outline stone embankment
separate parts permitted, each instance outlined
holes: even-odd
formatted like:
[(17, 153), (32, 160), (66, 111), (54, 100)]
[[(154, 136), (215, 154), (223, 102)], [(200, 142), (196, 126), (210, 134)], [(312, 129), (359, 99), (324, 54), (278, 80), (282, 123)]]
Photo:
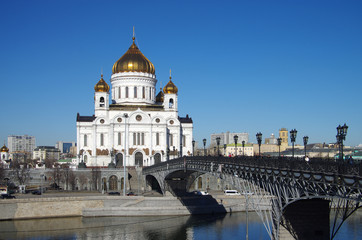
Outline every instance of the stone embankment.
[[(6, 199), (0, 201), (0, 220), (28, 219), (37, 218), (67, 217), (74, 216), (92, 217), (103, 216), (148, 216), (171, 215), (181, 215), (219, 213), (245, 211), (245, 198), (242, 196), (226, 196), (222, 195), (214, 196), (197, 196), (189, 198), (177, 198), (172, 196), (158, 197), (130, 196), (125, 197), (121, 196), (108, 196), (101, 195), (97, 196), (58, 197), (27, 198), (19, 199)], [(249, 203), (249, 211), (252, 211), (252, 207)], [(267, 204), (263, 207), (268, 208)]]

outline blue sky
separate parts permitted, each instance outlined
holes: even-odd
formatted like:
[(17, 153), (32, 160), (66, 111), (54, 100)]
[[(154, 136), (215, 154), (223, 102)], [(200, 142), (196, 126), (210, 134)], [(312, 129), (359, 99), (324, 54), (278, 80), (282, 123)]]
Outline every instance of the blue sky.
[(297, 143), (302, 145), (302, 137), (308, 134), (310, 143), (325, 142), (335, 142), (336, 126), (347, 123), (349, 130), (346, 140), (346, 145), (357, 145), (362, 143), (362, 101), (360, 95), (362, 83), (362, 1), (307, 1), (295, 0), (273, 1), (89, 1), (0, 1), (0, 62), (1, 94), (0, 141), (5, 141), (10, 134), (27, 134), (37, 137), (37, 145), (54, 145), (56, 141), (76, 141), (76, 114), (90, 115), (94, 113), (93, 98), (95, 85), (98, 81), (103, 68), (104, 79), (109, 83), (112, 66), (127, 50), (132, 42), (132, 27), (135, 26), (137, 43), (142, 52), (155, 65), (158, 84), (166, 85), (171, 67), (174, 82), (179, 89), (179, 113), (182, 117), (188, 114), (194, 119), (194, 140), (210, 139), (210, 134), (221, 132), (249, 132), (251, 142), (256, 142), (255, 134), (260, 131), (264, 138), (284, 127), (290, 130), (295, 127), (298, 131)]

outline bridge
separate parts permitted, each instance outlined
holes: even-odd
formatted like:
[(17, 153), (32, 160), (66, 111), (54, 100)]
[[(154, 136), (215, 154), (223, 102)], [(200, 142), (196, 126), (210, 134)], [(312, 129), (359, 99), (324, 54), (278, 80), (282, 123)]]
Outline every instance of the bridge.
[[(202, 174), (209, 173), (228, 182), (234, 186), (249, 199), (251, 205), (262, 219), (265, 227), (271, 239), (280, 239), (280, 226), (282, 226), (296, 239), (333, 239), (345, 220), (359, 208), (362, 201), (362, 164), (339, 162), (332, 159), (311, 159), (308, 163), (302, 159), (282, 157), (278, 158), (264, 157), (200, 157), (183, 157), (154, 165), (143, 169), (143, 173), (146, 177), (146, 181), (153, 189), (157, 189), (163, 193), (168, 191), (177, 196), (184, 194), (189, 190), (192, 183)], [(270, 202), (270, 209), (263, 206), (266, 202)], [(332, 218), (333, 226), (329, 225)], [(252, 193), (254, 197), (247, 197)]]

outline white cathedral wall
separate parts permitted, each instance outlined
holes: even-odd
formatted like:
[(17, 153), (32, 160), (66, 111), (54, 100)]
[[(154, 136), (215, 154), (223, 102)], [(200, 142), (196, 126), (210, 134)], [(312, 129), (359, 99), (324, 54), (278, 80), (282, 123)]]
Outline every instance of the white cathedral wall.
[[(137, 149), (132, 153), (128, 159), (127, 166), (135, 166), (135, 161), (134, 156), (137, 151), (142, 152), (144, 160), (148, 160), (145, 165), (150, 165), (154, 164), (153, 153), (160, 153), (164, 162), (167, 159), (166, 150), (170, 144), (167, 131), (173, 135), (173, 145), (169, 147), (171, 151), (174, 145), (179, 152), (182, 139), (180, 135), (180, 128), (181, 124), (175, 116), (174, 112), (145, 112), (139, 110), (129, 113), (130, 118), (127, 119), (127, 130), (128, 134), (127, 141), (128, 148), (133, 148)], [(110, 155), (106, 156), (103, 155), (95, 156), (97, 148), (102, 150), (107, 148), (109, 152), (113, 148), (124, 154), (124, 143), (125, 139), (124, 130), (124, 120), (119, 124), (116, 119), (120, 116), (123, 116), (123, 112), (109, 111), (110, 120), (105, 117), (99, 117), (95, 120), (96, 124), (85, 122), (78, 122), (77, 127), (79, 130), (78, 144), (79, 148), (78, 153), (81, 149), (88, 150), (92, 150), (92, 156), (87, 152), (83, 153), (87, 156), (88, 166), (106, 166), (110, 163), (111, 159)], [(182, 124), (182, 133), (186, 138), (186, 146), (182, 145), (182, 155), (187, 155), (189, 151), (192, 154), (192, 124)], [(133, 145), (133, 132), (145, 134), (145, 141), (144, 145)], [(100, 135), (104, 134), (104, 143), (102, 147), (100, 144)], [(118, 132), (121, 132), (121, 144), (118, 146)], [(139, 123), (134, 117), (141, 114), (142, 119)], [(84, 135), (87, 134), (87, 146), (84, 146)], [(156, 136), (159, 132), (159, 145), (156, 144)], [(156, 117), (160, 119), (160, 123), (156, 124), (155, 121)], [(101, 124), (99, 119), (104, 119), (105, 123)], [(149, 152), (147, 156), (144, 150), (148, 148)], [(174, 124), (169, 124), (170, 120), (174, 120)]]

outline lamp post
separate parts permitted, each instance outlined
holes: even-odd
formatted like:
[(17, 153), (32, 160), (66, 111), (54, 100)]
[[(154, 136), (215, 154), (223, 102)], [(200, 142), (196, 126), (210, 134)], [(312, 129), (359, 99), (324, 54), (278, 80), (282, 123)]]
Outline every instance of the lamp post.
[(167, 161), (169, 161), (170, 150), (168, 146), (167, 147), (166, 151), (167, 153)]
[(281, 138), (277, 138), (277, 141), (279, 149), (279, 158), (280, 156), (280, 148), (282, 140)]
[(235, 151), (235, 157), (237, 157), (237, 149), (238, 135), (234, 135)]
[(257, 141), (259, 146), (259, 157), (261, 155), (261, 151), (260, 151), (262, 140), (262, 133), (260, 132), (256, 134)]
[(343, 159), (343, 141), (344, 141), (347, 134), (348, 127), (345, 123), (342, 127), (340, 124), (337, 128), (337, 132), (336, 139), (337, 137), (337, 142), (339, 145), (339, 160), (342, 161)]
[(204, 156), (206, 156), (206, 147), (205, 149), (206, 144), (206, 140), (204, 137), (203, 141), (204, 151)]
[(193, 151), (193, 157), (195, 154), (194, 155), (195, 148), (194, 150), (195, 146), (195, 140), (192, 141)]
[(218, 152), (218, 157), (220, 155), (219, 151), (219, 147), (221, 138), (219, 137), (217, 137), (216, 140)]
[(173, 159), (175, 159), (176, 151), (175, 146), (173, 146)]
[(297, 130), (296, 129), (292, 129), (290, 132), (291, 135), (290, 136), (292, 144), (292, 156), (294, 159), (294, 145), (296, 138), (297, 134)]
[(129, 117), (127, 113), (124, 113), (123, 118), (124, 116), (125, 122), (125, 126), (124, 148), (123, 166), (124, 179), (123, 184), (123, 196), (126, 196), (126, 181), (127, 179), (126, 174), (127, 156), (128, 152), (127, 145), (126, 139), (127, 141), (127, 126), (126, 122), (128, 117)]
[(244, 153), (245, 141), (243, 139), (242, 143), (243, 153), (243, 157), (245, 154)]
[(224, 147), (224, 158), (226, 155), (226, 150), (227, 144), (224, 144), (223, 149)]
[(304, 146), (305, 158), (307, 156), (306, 153), (306, 148), (308, 141), (309, 137), (308, 136), (304, 136), (303, 139)]

